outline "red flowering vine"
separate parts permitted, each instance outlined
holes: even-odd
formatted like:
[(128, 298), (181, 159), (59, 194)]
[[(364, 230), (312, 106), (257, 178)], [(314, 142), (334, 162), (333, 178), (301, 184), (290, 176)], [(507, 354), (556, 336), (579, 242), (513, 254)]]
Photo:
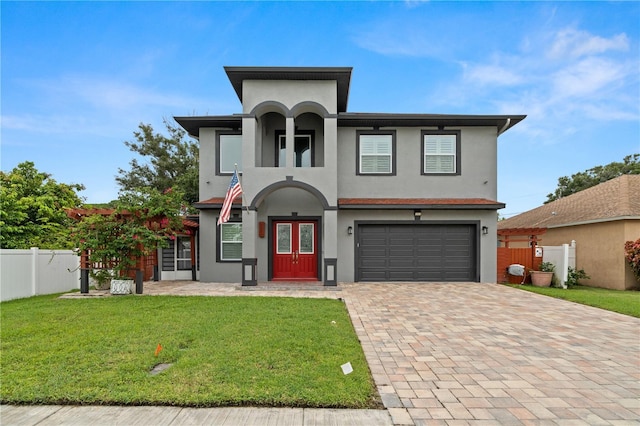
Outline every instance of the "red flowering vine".
[(625, 258), (631, 267), (637, 280), (640, 281), (640, 238), (635, 241), (627, 241), (625, 244)]

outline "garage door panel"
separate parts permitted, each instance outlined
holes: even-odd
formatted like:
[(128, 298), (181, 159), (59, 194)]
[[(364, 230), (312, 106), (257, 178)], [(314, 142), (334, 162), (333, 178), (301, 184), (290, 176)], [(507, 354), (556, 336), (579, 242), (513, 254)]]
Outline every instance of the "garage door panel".
[(405, 270), (390, 270), (389, 272), (389, 276), (388, 280), (391, 281), (413, 281), (415, 280), (413, 272)]
[(475, 225), (463, 224), (453, 224), (449, 225), (437, 224), (389, 224), (367, 225), (358, 226), (358, 262), (356, 266), (356, 279), (363, 281), (423, 281), (427, 282), (450, 281), (477, 281), (476, 239), (477, 230)]
[(363, 273), (361, 279), (363, 281), (389, 281), (388, 275), (386, 271), (380, 271), (368, 270), (364, 272)]
[(410, 247), (389, 247), (388, 253), (388, 257), (391, 258), (404, 258), (409, 257), (413, 258), (414, 256), (414, 250)]

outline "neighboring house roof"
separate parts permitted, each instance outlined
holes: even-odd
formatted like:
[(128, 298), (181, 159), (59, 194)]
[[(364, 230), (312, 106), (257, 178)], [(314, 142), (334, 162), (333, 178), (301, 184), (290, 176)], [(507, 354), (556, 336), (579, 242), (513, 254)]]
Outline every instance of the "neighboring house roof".
[(337, 201), (340, 209), (358, 209), (375, 208), (382, 209), (386, 208), (390, 209), (405, 208), (428, 209), (485, 209), (494, 210), (504, 208), (505, 204), (496, 201), (480, 198), (341, 198)]
[(498, 229), (537, 228), (543, 227), (552, 228), (625, 219), (640, 219), (640, 175), (624, 175), (552, 202), (505, 220), (498, 222)]
[[(490, 126), (495, 127), (500, 134), (511, 128), (524, 119), (527, 115), (459, 115), (425, 114), (387, 113), (338, 113), (337, 123), (338, 127), (387, 127), (391, 126), (406, 127), (415, 127)], [(200, 128), (225, 128), (240, 129), (242, 125), (242, 114), (214, 116), (175, 116), (175, 120), (194, 137), (199, 137)]]

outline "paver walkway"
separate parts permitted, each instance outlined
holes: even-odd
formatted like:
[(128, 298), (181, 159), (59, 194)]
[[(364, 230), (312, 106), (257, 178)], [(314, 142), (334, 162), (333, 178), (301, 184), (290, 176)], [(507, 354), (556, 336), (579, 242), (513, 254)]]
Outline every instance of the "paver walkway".
[(342, 284), (334, 290), (303, 286), (299, 290), (283, 287), (276, 290), (244, 289), (232, 284), (214, 284), (187, 282), (174, 283), (145, 283), (144, 294), (205, 295), (323, 297), (344, 299), (384, 404), (396, 425), (458, 424), (617, 425), (640, 424), (640, 319), (493, 284), (463, 283), (428, 283)]

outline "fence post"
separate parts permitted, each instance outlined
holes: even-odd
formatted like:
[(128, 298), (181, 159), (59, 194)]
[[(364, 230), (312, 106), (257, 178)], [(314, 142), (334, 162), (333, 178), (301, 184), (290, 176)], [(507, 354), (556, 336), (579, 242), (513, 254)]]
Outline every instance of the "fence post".
[(569, 244), (563, 244), (562, 247), (562, 253), (563, 257), (562, 264), (563, 262), (562, 281), (562, 287), (566, 289), (567, 287), (566, 283), (568, 279), (569, 257)]
[(135, 288), (136, 286), (135, 293), (138, 294), (143, 294), (143, 281), (144, 271), (136, 268), (135, 273)]
[(35, 296), (37, 294), (38, 274), (38, 265), (39, 247), (30, 247), (31, 253), (31, 296)]

